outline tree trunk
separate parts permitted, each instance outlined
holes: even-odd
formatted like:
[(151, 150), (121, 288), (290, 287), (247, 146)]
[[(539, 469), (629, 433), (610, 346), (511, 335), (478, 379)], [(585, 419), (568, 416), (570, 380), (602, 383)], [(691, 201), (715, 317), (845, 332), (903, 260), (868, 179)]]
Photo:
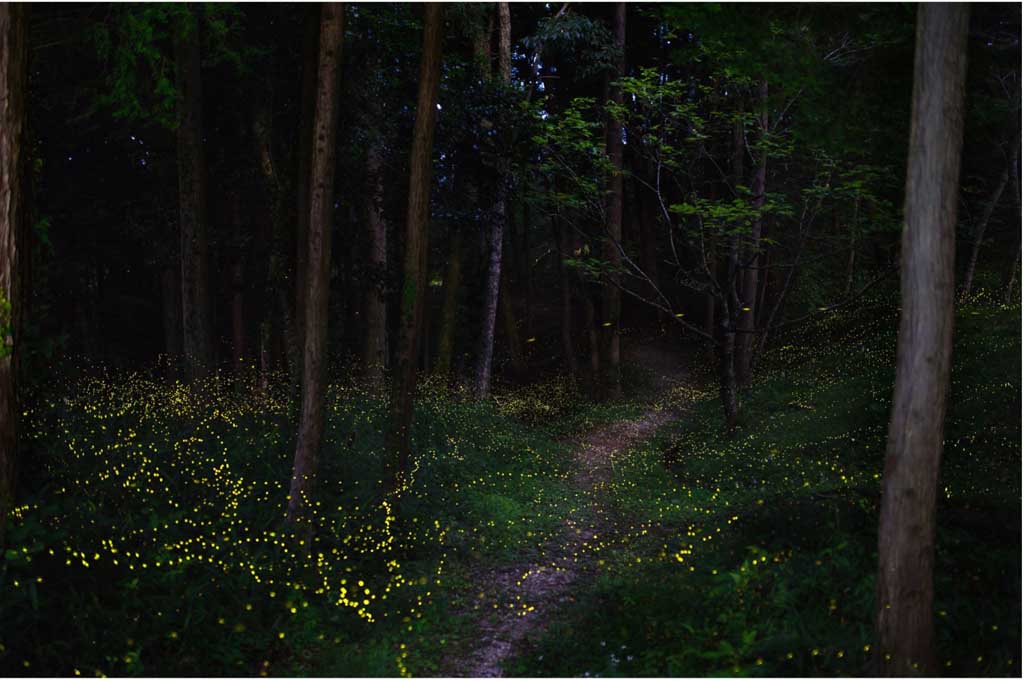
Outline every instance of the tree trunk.
[(303, 46), (302, 78), (298, 138), (296, 196), (297, 203), (296, 224), (295, 278), (293, 328), (291, 334), (285, 329), (286, 354), (293, 384), (298, 384), (303, 376), (302, 364), (305, 344), (305, 305), (307, 293), (308, 253), (308, 234), (310, 219), (312, 157), (314, 144), (315, 106), (318, 97), (317, 90), (319, 43), (322, 26), (322, 4), (310, 4), (306, 18), (306, 34)]
[[(621, 397), (620, 344), (621, 291), (621, 257), (623, 205), (623, 161), (622, 124), (613, 116), (608, 116), (606, 131), (606, 149), (612, 169), (607, 188), (605, 256), (612, 270), (604, 289), (603, 307), (604, 351), (604, 368), (603, 391), (606, 398), (617, 399)], [(621, 106), (623, 102), (623, 90), (613, 82), (625, 76), (626, 2), (614, 3), (613, 46), (615, 53), (614, 71), (608, 76), (609, 98), (614, 105)]]
[[(489, 233), (487, 279), (485, 284), (481, 334), (474, 379), (474, 393), (478, 399), (487, 397), (491, 384), (495, 327), (498, 309), (505, 225), (507, 221), (507, 208), (506, 204), (508, 179), (504, 168), (500, 168), (496, 200), (492, 208)], [(498, 57), (500, 76), (503, 83), (511, 84), (511, 26), (508, 2), (497, 2), (498, 16), (499, 52)]]
[(392, 491), (401, 492), (406, 486), (410, 455), (410, 431), (413, 414), (413, 400), (416, 384), (416, 363), (418, 355), (418, 335), (422, 327), (427, 265), (427, 247), (433, 140), (435, 127), (437, 94), (440, 77), (443, 19), (442, 4), (425, 2), (423, 48), (419, 72), (417, 105), (410, 157), (410, 172), (405, 241), (404, 278), (400, 303), (397, 348), (389, 409), (390, 427), (388, 442), (392, 457)]
[(25, 4), (1, 3), (0, 8), (0, 552), (5, 548), (7, 517), (14, 500), (17, 465), (18, 423), (17, 365), (21, 336), (23, 279), (27, 224), (28, 195), (25, 190), (27, 151), (26, 109), (27, 61)]
[(567, 227), (557, 215), (556, 220), (558, 255), (558, 267), (561, 295), (561, 339), (567, 366), (573, 377), (577, 376), (579, 372), (576, 349), (573, 339), (573, 323), (572, 291), (570, 281), (569, 267), (565, 264), (565, 260), (571, 251)]
[(1017, 224), (1015, 230), (1018, 236), (1018, 244), (1015, 257), (1005, 284), (1004, 302), (1009, 306), (1014, 298), (1018, 275), (1021, 266), (1022, 248), (1021, 225), (1021, 204), (1019, 167), (1020, 155), (1020, 144), (1012, 150), (1013, 156), (1010, 167), (1016, 207)]
[(174, 37), (174, 52), (178, 90), (177, 109), (177, 151), (180, 223), (183, 344), (186, 379), (191, 382), (206, 376), (212, 368), (213, 358), (210, 304), (208, 286), (208, 249), (206, 215), (206, 163), (203, 136), (201, 67), (199, 44), (199, 20), (191, 9), (177, 24)]
[(263, 210), (268, 219), (265, 229), (265, 240), (267, 247), (266, 278), (264, 284), (263, 318), (260, 325), (260, 359), (261, 385), (266, 388), (272, 366), (275, 327), (284, 349), (283, 353), (293, 385), (298, 385), (300, 361), (297, 345), (298, 332), (293, 313), (293, 298), (288, 292), (289, 219), (285, 207), (286, 194), (272, 152), (271, 111), (261, 103), (254, 109), (252, 123), (255, 152), (262, 178), (265, 203)]
[(364, 368), (372, 375), (381, 376), (387, 367), (388, 360), (387, 343), (387, 293), (386, 289), (387, 275), (387, 227), (383, 212), (383, 150), (379, 143), (373, 143), (368, 150), (367, 161), (367, 222), (369, 242), (369, 265), (373, 270), (373, 279), (367, 289), (365, 304), (366, 316), (364, 322), (366, 329), (364, 352)]
[[(970, 296), (972, 290), (975, 271), (980, 250), (989, 221), (1004, 191), (1009, 179), (1009, 163), (1003, 170), (991, 195), (986, 203), (980, 220), (975, 230), (974, 238), (961, 289), (961, 297), (966, 298)], [(1015, 140), (1014, 147), (1017, 144)]]
[(756, 299), (758, 288), (760, 256), (760, 244), (764, 221), (761, 212), (765, 203), (767, 163), (768, 157), (764, 142), (768, 134), (768, 82), (762, 79), (760, 86), (760, 118), (762, 145), (760, 156), (753, 180), (752, 189), (754, 195), (753, 206), (758, 213), (751, 226), (748, 248), (744, 256), (747, 265), (743, 269), (740, 295), (742, 303), (739, 312), (739, 333), (736, 342), (736, 377), (738, 386), (748, 386), (752, 378), (750, 369), (755, 337), (757, 312), (756, 307)]
[(435, 367), (438, 372), (446, 375), (451, 372), (455, 344), (456, 326), (458, 318), (458, 306), (462, 275), (464, 230), (454, 225), (450, 232), (449, 261), (444, 283), (444, 300), (438, 346), (438, 357)]
[(239, 376), (244, 371), (246, 350), (245, 342), (244, 305), (245, 279), (245, 251), (242, 236), (242, 218), (239, 194), (235, 193), (229, 198), (234, 246), (233, 261), (230, 268), (233, 366), (235, 375)]
[(335, 161), (335, 142), (337, 130), (340, 59), (344, 29), (345, 9), (343, 3), (324, 3), (321, 10), (317, 89), (314, 119), (314, 143), (311, 161), (308, 243), (307, 260), (309, 270), (306, 279), (304, 348), (301, 414), (289, 496), (287, 518), (290, 523), (297, 519), (310, 501), (317, 469), (324, 419), (325, 372), (331, 252), (331, 232), (333, 208)]
[(508, 274), (508, 267), (503, 267), (501, 275), (501, 290), (499, 294), (499, 308), (502, 318), (504, 329), (512, 370), (515, 375), (520, 376), (525, 373), (525, 365), (521, 340), (515, 310), (511, 285)]
[(584, 304), (585, 320), (589, 344), (591, 376), (595, 389), (600, 388), (601, 378), (601, 363), (600, 338), (596, 308), (591, 296), (590, 287), (586, 282), (580, 282), (581, 296)]
[(953, 323), (955, 229), (963, 126), (967, 31), (969, 10), (966, 4), (921, 4), (918, 11), (913, 102), (906, 189), (906, 225), (902, 236), (901, 318), (897, 348), (896, 375), (885, 461), (879, 531), (879, 567), (877, 579), (876, 658), (878, 673), (888, 676), (933, 676), (937, 673), (933, 620), (933, 575), (936, 495), (948, 390)]
[(181, 293), (180, 276), (180, 268), (174, 264), (168, 263), (163, 266), (161, 273), (161, 292), (163, 312), (164, 346), (165, 353), (167, 354), (170, 367), (176, 367), (182, 353), (182, 339), (181, 316), (182, 310), (180, 298)]
[(859, 207), (860, 199), (858, 195), (854, 202), (854, 209), (852, 222), (849, 231), (849, 249), (846, 276), (843, 297), (846, 298), (851, 294), (854, 278), (855, 270), (857, 230), (859, 222)]

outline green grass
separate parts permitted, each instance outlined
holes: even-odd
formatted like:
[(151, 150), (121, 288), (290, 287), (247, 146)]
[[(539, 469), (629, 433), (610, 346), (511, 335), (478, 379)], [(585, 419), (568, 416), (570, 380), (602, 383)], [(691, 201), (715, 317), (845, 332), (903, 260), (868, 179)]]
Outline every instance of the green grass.
[(386, 409), (375, 391), (341, 383), (330, 386), (312, 543), (288, 533), (282, 524), (292, 453), (292, 408), (280, 390), (263, 395), (250, 384), (240, 391), (218, 376), (197, 391), (132, 373), (83, 378), (55, 388), (25, 420), (31, 441), (30, 471), (11, 526), (9, 549), (0, 568), (0, 609), (5, 615), (0, 641), (0, 673), (11, 675), (333, 675), (388, 676), (436, 671), (448, 640), (462, 626), (449, 611), (450, 595), (458, 590), (462, 565), (498, 562), (530, 553), (556, 529), (567, 491), (571, 450), (539, 428), (524, 428), (522, 422), (488, 405), (466, 401), (428, 379), (418, 401), (413, 437), (415, 479), (398, 512), (381, 505)]
[[(743, 397), (743, 420), (736, 438), (723, 437), (720, 405), (708, 391), (685, 416), (678, 431), (617, 456), (608, 501), (624, 521), (614, 557), (604, 563), (594, 583), (579, 590), (577, 606), (558, 615), (548, 630), (531, 641), (507, 669), (513, 674), (570, 676), (855, 675), (866, 673), (871, 654), (879, 490), (894, 365), (897, 314), (881, 303), (852, 315), (832, 315), (796, 339), (782, 339), (756, 384)], [(941, 475), (935, 605), (942, 665), (954, 675), (1019, 676), (1021, 635), (1020, 308), (1007, 309), (981, 300), (959, 310), (945, 453)]]

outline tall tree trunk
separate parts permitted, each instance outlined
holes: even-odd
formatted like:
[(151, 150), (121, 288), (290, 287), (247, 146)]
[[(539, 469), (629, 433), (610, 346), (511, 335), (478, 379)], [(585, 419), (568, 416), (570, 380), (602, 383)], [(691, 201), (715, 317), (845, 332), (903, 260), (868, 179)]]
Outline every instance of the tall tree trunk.
[[(970, 296), (973, 286), (973, 280), (981, 247), (987, 227), (989, 221), (1004, 191), (1009, 179), (1011, 161), (1003, 170), (991, 195), (986, 203), (980, 220), (975, 230), (974, 238), (961, 289), (961, 297), (966, 298)], [(1019, 144), (1015, 139), (1014, 148)]]
[(418, 336), (423, 324), (427, 261), (427, 249), (432, 156), (437, 97), (440, 75), (443, 27), (443, 9), (440, 3), (425, 3), (423, 47), (419, 70), (417, 106), (410, 156), (409, 194), (407, 206), (403, 284), (400, 304), (396, 359), (393, 374), (389, 414), (390, 420), (389, 449), (394, 459), (392, 463), (392, 491), (401, 492), (406, 488), (410, 454), (410, 430), (412, 422), (418, 351)]
[(174, 51), (178, 91), (177, 108), (177, 152), (180, 218), (183, 343), (186, 379), (190, 382), (205, 377), (213, 366), (212, 327), (208, 286), (208, 247), (206, 217), (206, 163), (203, 138), (202, 93), (199, 41), (199, 19), (191, 8), (179, 21), (174, 34)]
[(267, 218), (264, 240), (267, 246), (266, 276), (264, 283), (264, 305), (259, 334), (261, 385), (267, 387), (272, 364), (275, 329), (283, 345), (286, 364), (295, 386), (300, 381), (297, 372), (300, 362), (297, 350), (298, 334), (293, 312), (293, 299), (287, 288), (290, 244), (289, 231), (290, 221), (285, 207), (286, 191), (273, 156), (271, 110), (261, 101), (253, 110), (252, 127), (255, 152), (263, 182), (264, 204), (263, 211)]
[(525, 368), (521, 338), (516, 317), (511, 286), (508, 273), (508, 267), (503, 267), (501, 274), (501, 290), (499, 294), (499, 310), (501, 314), (512, 370), (515, 375), (520, 376), (524, 374)]
[(368, 150), (367, 161), (367, 222), (369, 242), (369, 265), (373, 270), (373, 280), (367, 287), (365, 303), (365, 327), (364, 366), (371, 375), (381, 376), (387, 366), (388, 357), (387, 346), (387, 292), (386, 288), (387, 274), (387, 227), (383, 212), (384, 191), (383, 176), (383, 149), (379, 143), (373, 143)]
[(0, 3), (0, 552), (5, 548), (7, 517), (13, 503), (17, 470), (18, 417), (17, 366), (22, 326), (22, 294), (27, 224), (28, 196), (26, 190), (27, 143), (26, 118), (27, 61), (25, 4)]
[(246, 351), (245, 340), (244, 306), (245, 280), (245, 251), (242, 234), (242, 219), (239, 193), (235, 193), (229, 198), (234, 246), (233, 260), (230, 269), (233, 367), (236, 377), (244, 371)]
[(901, 317), (897, 348), (896, 375), (885, 461), (879, 531), (879, 566), (877, 580), (876, 654), (877, 672), (887, 676), (934, 676), (937, 671), (933, 619), (933, 575), (936, 495), (948, 390), (953, 328), (955, 226), (963, 126), (968, 8), (966, 4), (921, 4), (918, 9), (913, 104), (906, 186), (905, 227), (902, 238)]
[(458, 306), (462, 275), (464, 230), (457, 226), (453, 226), (450, 232), (449, 261), (444, 283), (444, 301), (442, 310), (441, 327), (439, 336), (437, 361), (435, 367), (438, 372), (446, 375), (451, 372), (455, 343), (456, 327), (458, 316)]
[[(608, 183), (605, 255), (613, 271), (604, 289), (603, 312), (605, 336), (604, 393), (607, 398), (614, 399), (621, 397), (620, 342), (621, 292), (621, 276), (618, 271), (621, 266), (621, 256), (623, 208), (623, 159), (622, 124), (613, 116), (608, 116), (606, 131), (606, 148), (612, 169)], [(613, 82), (625, 76), (626, 2), (614, 3), (613, 46), (615, 53), (614, 70), (608, 77), (609, 98), (614, 105), (621, 107), (623, 100), (622, 88)]]
[(182, 339), (181, 316), (182, 310), (180, 298), (181, 293), (180, 276), (180, 266), (174, 263), (166, 263), (161, 269), (161, 293), (163, 312), (164, 348), (171, 368), (175, 367), (180, 359), (182, 351)]
[(847, 265), (846, 279), (843, 296), (845, 298), (849, 296), (853, 285), (855, 271), (857, 230), (859, 223), (859, 211), (860, 197), (858, 196), (854, 202), (854, 209), (852, 222), (849, 231), (849, 249)]
[(319, 43), (322, 27), (322, 4), (310, 4), (306, 18), (306, 34), (303, 46), (302, 79), (300, 105), (296, 192), (297, 205), (296, 224), (295, 278), (293, 328), (292, 334), (285, 329), (286, 352), (292, 383), (297, 385), (303, 377), (302, 365), (305, 343), (305, 305), (307, 293), (308, 253), (308, 234), (311, 212), (310, 204), (312, 191), (311, 178), (315, 128), (315, 105), (318, 101), (317, 84), (319, 64)]
[(314, 119), (314, 144), (312, 152), (310, 180), (311, 185), (307, 261), (309, 269), (306, 279), (304, 348), (301, 414), (289, 496), (287, 516), (289, 522), (294, 522), (309, 503), (317, 470), (324, 418), (325, 373), (331, 252), (331, 232), (333, 208), (335, 161), (335, 142), (337, 131), (340, 60), (344, 28), (345, 8), (343, 3), (324, 3), (321, 10), (317, 89)]
[(600, 388), (602, 375), (601, 370), (601, 358), (600, 335), (596, 307), (592, 298), (589, 284), (585, 282), (579, 282), (581, 297), (584, 305), (585, 321), (587, 333), (590, 358), (591, 379), (595, 390)]
[(561, 337), (563, 349), (567, 366), (573, 377), (578, 376), (579, 370), (576, 349), (573, 339), (573, 319), (572, 292), (569, 269), (565, 262), (571, 252), (570, 241), (566, 224), (556, 215), (555, 224), (558, 252), (558, 267), (561, 296)]
[(1014, 261), (1010, 269), (1004, 288), (1004, 301), (1007, 305), (1011, 304), (1014, 297), (1021, 264), (1022, 251), (1021, 218), (1021, 193), (1019, 169), (1020, 155), (1020, 144), (1012, 150), (1013, 155), (1010, 167), (1016, 207), (1016, 232), (1018, 236), (1018, 244)]
[[(501, 281), (502, 258), (505, 226), (507, 221), (507, 177), (504, 168), (500, 168), (496, 198), (491, 214), (488, 249), (489, 254), (487, 276), (484, 292), (484, 304), (481, 333), (474, 378), (474, 394), (479, 398), (485, 398), (489, 393), (491, 384), (495, 325), (497, 316)], [(511, 84), (511, 26), (508, 2), (498, 2), (497, 6), (498, 16), (498, 59), (501, 82)]]
[(760, 259), (759, 252), (764, 221), (761, 212), (765, 203), (768, 154), (764, 142), (769, 133), (768, 122), (768, 84), (766, 80), (760, 82), (759, 97), (761, 136), (762, 146), (752, 185), (752, 190), (754, 195), (753, 206), (758, 213), (751, 226), (748, 247), (744, 256), (746, 263), (742, 273), (740, 296), (742, 303), (739, 313), (739, 332), (736, 342), (736, 378), (739, 386), (748, 386), (751, 380), (751, 359), (755, 342), (756, 320), (757, 316), (756, 299), (758, 288)]

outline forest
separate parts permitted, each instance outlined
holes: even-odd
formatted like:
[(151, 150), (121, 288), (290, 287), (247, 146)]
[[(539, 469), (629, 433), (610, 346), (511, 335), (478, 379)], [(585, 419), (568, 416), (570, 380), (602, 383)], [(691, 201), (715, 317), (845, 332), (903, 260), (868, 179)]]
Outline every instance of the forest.
[(0, 672), (3, 676), (674, 677), (1022, 676), (1021, 243), (1021, 5), (1016, 3), (0, 3)]

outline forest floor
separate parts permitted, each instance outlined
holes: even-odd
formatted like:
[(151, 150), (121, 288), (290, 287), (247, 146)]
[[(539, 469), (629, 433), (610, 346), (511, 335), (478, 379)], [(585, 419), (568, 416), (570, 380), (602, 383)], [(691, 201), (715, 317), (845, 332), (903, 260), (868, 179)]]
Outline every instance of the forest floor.
[(650, 372), (652, 397), (641, 416), (600, 425), (575, 438), (574, 463), (571, 486), (576, 496), (568, 514), (561, 520), (561, 531), (541, 546), (534, 559), (505, 562), (482, 569), (471, 575), (466, 602), (474, 604), (462, 613), (471, 619), (470, 636), (462, 651), (450, 657), (443, 671), (446, 676), (475, 677), (503, 677), (503, 663), (514, 654), (528, 636), (535, 636), (542, 632), (553, 615), (574, 601), (573, 594), (583, 582), (596, 576), (595, 566), (604, 563), (600, 553), (618, 533), (615, 520), (604, 502), (604, 492), (611, 478), (614, 454), (624, 452), (649, 439), (679, 416), (679, 406), (667, 407), (660, 400), (670, 389), (683, 385), (687, 377), (685, 359), (676, 348), (658, 338), (623, 344), (623, 359)]

